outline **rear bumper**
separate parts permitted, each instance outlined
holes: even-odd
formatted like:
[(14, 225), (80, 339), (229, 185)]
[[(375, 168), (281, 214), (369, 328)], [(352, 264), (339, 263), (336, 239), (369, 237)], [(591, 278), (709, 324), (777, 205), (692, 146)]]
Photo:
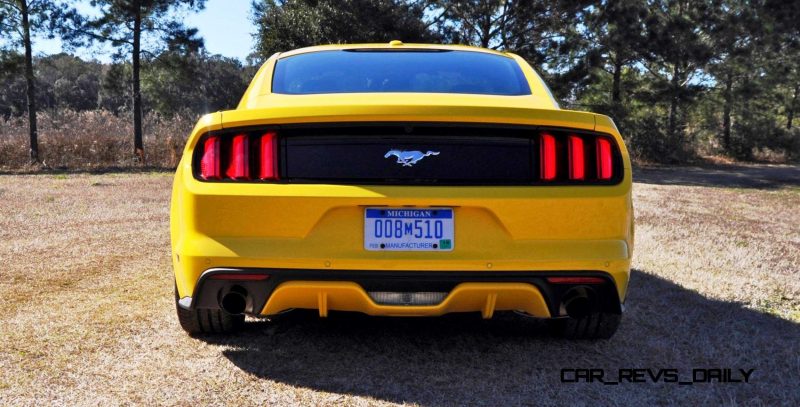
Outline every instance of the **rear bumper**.
[[(590, 287), (596, 294), (596, 308), (604, 312), (621, 314), (621, 306), (615, 281), (608, 273), (597, 271), (499, 272), (405, 271), (332, 270), (265, 269), (261, 268), (242, 269), (214, 268), (202, 272), (191, 297), (183, 297), (179, 303), (186, 308), (219, 308), (220, 298), (235, 285), (248, 292), (245, 312), (252, 315), (270, 315), (294, 308), (317, 309), (323, 318), (330, 311), (352, 311), (384, 316), (436, 316), (454, 312), (480, 312), (484, 318), (491, 318), (495, 311), (521, 311), (536, 317), (546, 318), (566, 316), (562, 301), (566, 292), (578, 284), (552, 284), (547, 277), (598, 277), (603, 281)], [(446, 294), (440, 302), (427, 305), (391, 305), (378, 303), (369, 295), (374, 292), (425, 293), (439, 292)], [(266, 280), (242, 280), (216, 279), (233, 273), (240, 274), (269, 275)]]
[[(351, 270), (371, 270), (376, 273), (388, 274), (413, 270), (412, 280), (419, 274), (464, 272), (473, 275), (494, 275), (526, 272), (535, 275), (548, 272), (574, 272), (584, 270), (594, 270), (610, 275), (618, 289), (618, 297), (624, 299), (630, 271), (630, 249), (625, 240), (514, 240), (493, 234), (489, 228), (482, 233), (476, 227), (473, 232), (456, 224), (456, 250), (452, 252), (372, 252), (363, 250), (360, 236), (356, 239), (340, 236), (298, 238), (290, 239), (285, 238), (225, 237), (216, 238), (194, 234), (177, 246), (173, 255), (177, 285), (181, 297), (191, 296), (206, 270), (219, 268), (284, 270), (295, 275), (307, 270), (318, 270), (326, 276)], [(351, 221), (334, 222), (328, 229), (352, 229)], [(475, 244), (484, 250), (466, 248), (469, 235), (481, 237)], [(355, 216), (359, 216), (358, 208), (354, 208)], [(348, 235), (360, 233), (354, 229)]]
[[(286, 184), (218, 183), (200, 182), (192, 177), (190, 161), (184, 159), (176, 174), (171, 207), (172, 257), (178, 294), (185, 304), (218, 308), (218, 292), (205, 287), (209, 274), (221, 268), (250, 271), (267, 270), (271, 276), (259, 289), (247, 290), (254, 295), (245, 312), (252, 315), (268, 315), (286, 307), (319, 309), (324, 298), (326, 309), (354, 310), (374, 315), (436, 315), (468, 309), (482, 312), (490, 296), (502, 307), (513, 307), (540, 316), (558, 316), (558, 299), (543, 280), (550, 275), (601, 275), (607, 279), (612, 312), (626, 296), (633, 245), (633, 220), (630, 169), (626, 167), (623, 183), (606, 186), (525, 186), (489, 187)], [(454, 250), (449, 252), (388, 252), (364, 250), (364, 208), (376, 206), (395, 207), (453, 207), (455, 218)], [(469, 284), (442, 306), (397, 310), (371, 301), (365, 275), (395, 282), (429, 282), (445, 276), (454, 278), (447, 292), (452, 293), (458, 284)], [(272, 294), (283, 282), (295, 284), (282, 289), (280, 296)], [(490, 284), (524, 284), (528, 286), (497, 287)]]

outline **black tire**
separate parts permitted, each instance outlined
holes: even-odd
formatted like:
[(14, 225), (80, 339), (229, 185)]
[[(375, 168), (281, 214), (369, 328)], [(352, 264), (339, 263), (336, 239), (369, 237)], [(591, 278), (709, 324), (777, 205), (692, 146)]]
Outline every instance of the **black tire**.
[(220, 309), (203, 309), (187, 310), (181, 307), (178, 303), (178, 295), (176, 289), (175, 294), (175, 304), (180, 325), (189, 335), (231, 333), (236, 331), (241, 328), (244, 323), (244, 315), (232, 315), (227, 313)]
[(581, 318), (563, 318), (550, 320), (550, 324), (554, 335), (568, 339), (608, 339), (612, 337), (617, 330), (621, 320), (621, 314), (595, 312)]

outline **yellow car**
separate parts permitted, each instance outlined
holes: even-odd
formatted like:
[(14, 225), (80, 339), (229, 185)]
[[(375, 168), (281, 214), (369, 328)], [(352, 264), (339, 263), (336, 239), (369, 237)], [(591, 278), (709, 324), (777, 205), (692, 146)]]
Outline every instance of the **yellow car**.
[(614, 121), (604, 115), (560, 109), (541, 77), (518, 55), (473, 47), (392, 43), (386, 44), (336, 45), (305, 48), (273, 55), (262, 65), (236, 109), (203, 115), (192, 132), (176, 172), (171, 205), (171, 232), (177, 311), (181, 325), (190, 334), (231, 332), (242, 325), (245, 315), (270, 316), (294, 309), (314, 309), (324, 318), (332, 311), (352, 311), (378, 316), (430, 316), (470, 312), (491, 319), (497, 312), (513, 311), (533, 317), (551, 319), (556, 332), (571, 338), (609, 338), (618, 327), (628, 284), (633, 243), (633, 220), (630, 159)]

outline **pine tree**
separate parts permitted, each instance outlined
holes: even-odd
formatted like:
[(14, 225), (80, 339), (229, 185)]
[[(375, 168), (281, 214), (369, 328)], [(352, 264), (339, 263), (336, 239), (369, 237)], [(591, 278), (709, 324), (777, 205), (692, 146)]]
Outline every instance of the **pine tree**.
[(163, 44), (179, 42), (193, 42), (202, 45), (202, 40), (196, 37), (198, 30), (184, 27), (172, 12), (181, 8), (191, 11), (200, 11), (204, 6), (206, 0), (92, 0), (91, 4), (99, 12), (98, 16), (87, 17), (74, 23), (71, 29), (65, 31), (65, 39), (78, 42), (82, 39), (91, 42), (109, 43), (117, 49), (115, 57), (122, 60), (127, 53), (131, 62), (132, 104), (134, 128), (134, 158), (142, 164), (145, 158), (144, 154), (142, 126), (141, 59), (143, 52), (154, 56), (158, 52), (149, 52), (142, 48), (142, 35), (150, 33), (160, 36)]
[(256, 36), (256, 51), (263, 60), (276, 52), (285, 51), (307, 46), (338, 43), (388, 42), (392, 40), (401, 40), (407, 42), (436, 42), (438, 38), (423, 21), (424, 8), (420, 3), (395, 0), (262, 0), (253, 2), (254, 12), (254, 20), (258, 28)]
[(685, 104), (692, 100), (704, 88), (694, 80), (701, 74), (712, 55), (712, 44), (709, 38), (709, 15), (712, 6), (709, 1), (675, 0), (653, 0), (648, 2), (650, 12), (646, 22), (647, 34), (647, 44), (644, 65), (655, 80), (660, 99), (668, 102), (668, 112), (666, 120), (666, 133), (670, 144), (680, 148), (685, 145), (683, 112)]
[(32, 164), (40, 163), (38, 144), (36, 79), (34, 74), (32, 37), (37, 34), (52, 39), (56, 33), (59, 20), (57, 16), (64, 16), (73, 11), (66, 4), (45, 0), (0, 0), (0, 33), (7, 38), (12, 38), (13, 43), (24, 48), (24, 75), (26, 82), (27, 109), (29, 121), (29, 157)]

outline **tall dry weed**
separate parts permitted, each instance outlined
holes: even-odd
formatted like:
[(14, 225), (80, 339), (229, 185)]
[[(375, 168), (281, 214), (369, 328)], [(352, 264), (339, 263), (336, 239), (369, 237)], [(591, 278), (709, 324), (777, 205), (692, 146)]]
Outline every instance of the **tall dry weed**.
[[(115, 115), (107, 111), (80, 111), (57, 110), (42, 112), (38, 115), (39, 141), (39, 151), (42, 162), (49, 168), (74, 170), (110, 167), (134, 167), (143, 165), (133, 161), (133, 127), (130, 114)], [(172, 168), (176, 166), (185, 143), (196, 118), (185, 115), (177, 115), (169, 119), (155, 114), (148, 114), (143, 119), (143, 127), (145, 151), (145, 165), (149, 167)], [(0, 170), (15, 170), (27, 168), (29, 164), (28, 117), (20, 117), (7, 120), (0, 119)]]

